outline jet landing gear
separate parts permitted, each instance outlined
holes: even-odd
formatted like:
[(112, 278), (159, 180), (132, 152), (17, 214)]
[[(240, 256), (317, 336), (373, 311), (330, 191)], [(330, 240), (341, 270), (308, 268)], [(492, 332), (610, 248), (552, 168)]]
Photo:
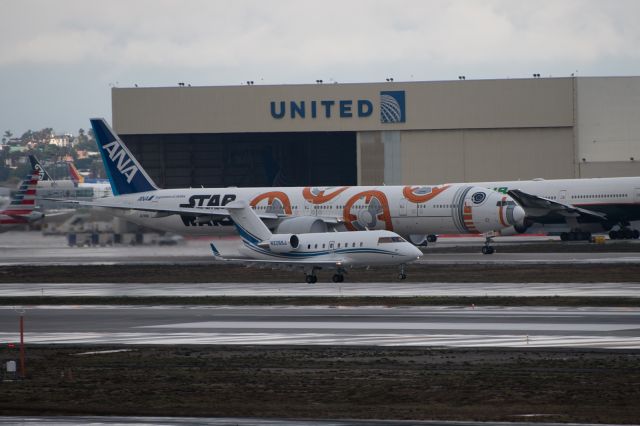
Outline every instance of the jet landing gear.
[(310, 284), (314, 284), (317, 282), (317, 278), (316, 273), (319, 269), (320, 268), (312, 268), (310, 271), (305, 269), (305, 279), (306, 283)]
[(408, 277), (407, 276), (405, 272), (405, 266), (406, 265), (402, 264), (400, 266), (400, 271), (398, 277), (400, 280), (404, 280)]
[(332, 280), (335, 283), (340, 283), (344, 281), (344, 275), (340, 273), (337, 273), (333, 275)]
[(609, 236), (611, 240), (622, 239), (636, 239), (640, 238), (640, 232), (636, 229), (631, 229), (627, 227), (623, 227), (618, 230), (613, 230), (609, 232)]
[(495, 251), (494, 247), (491, 246), (491, 243), (493, 243), (493, 236), (486, 236), (485, 243), (485, 244), (482, 248), (482, 254), (486, 255), (490, 255), (494, 253)]

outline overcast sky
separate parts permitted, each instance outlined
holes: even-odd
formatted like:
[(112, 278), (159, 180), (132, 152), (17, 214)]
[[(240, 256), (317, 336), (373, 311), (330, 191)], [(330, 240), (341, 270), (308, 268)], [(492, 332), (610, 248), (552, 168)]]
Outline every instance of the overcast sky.
[(377, 82), (391, 76), (397, 81), (455, 80), (459, 74), (471, 79), (526, 78), (535, 72), (545, 76), (601, 76), (640, 75), (640, 0), (543, 0), (377, 1), (369, 0), (279, 1), (255, 0), (202, 1), (146, 0), (0, 0), (0, 134), (9, 129), (18, 136), (28, 129), (52, 127), (57, 131), (76, 133), (79, 128), (89, 128), (88, 118), (101, 115), (111, 121), (111, 86), (174, 86), (180, 81), (197, 86), (237, 85), (249, 79), (261, 84), (313, 83), (317, 79), (342, 82)]

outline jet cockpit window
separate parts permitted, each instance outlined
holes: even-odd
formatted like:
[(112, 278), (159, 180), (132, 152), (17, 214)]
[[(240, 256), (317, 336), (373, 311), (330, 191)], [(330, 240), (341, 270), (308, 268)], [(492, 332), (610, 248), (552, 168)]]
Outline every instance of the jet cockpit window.
[(402, 237), (396, 236), (394, 237), (379, 237), (378, 244), (387, 243), (392, 243), (405, 242), (405, 241)]

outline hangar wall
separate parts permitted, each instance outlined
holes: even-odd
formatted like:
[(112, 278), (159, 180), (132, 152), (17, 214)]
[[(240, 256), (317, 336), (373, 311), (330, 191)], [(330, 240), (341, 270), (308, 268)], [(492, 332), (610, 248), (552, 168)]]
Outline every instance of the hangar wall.
[[(228, 184), (242, 186), (276, 185), (433, 184), (446, 182), (640, 175), (640, 77), (569, 77), (557, 78), (344, 84), (214, 87), (116, 88), (112, 91), (113, 126), (125, 141), (144, 153), (142, 163), (150, 166), (166, 187)], [(254, 147), (243, 157), (256, 159), (260, 150), (272, 150), (282, 172), (291, 179), (269, 180), (267, 163), (246, 166), (257, 172), (245, 181), (236, 173), (232, 179), (219, 178), (234, 173), (232, 153), (249, 145)], [(207, 158), (208, 143), (217, 145), (216, 161), (203, 164), (197, 158)], [(153, 151), (156, 143), (162, 145), (162, 160)], [(388, 99), (391, 95), (395, 104), (390, 117)], [(184, 151), (190, 151), (189, 159), (181, 160)]]
[(592, 77), (576, 79), (577, 109), (576, 131), (578, 142), (577, 162), (579, 166), (579, 177), (629, 176), (640, 176), (640, 77)]
[(574, 142), (572, 128), (557, 128), (441, 130), (402, 132), (402, 142), (403, 174), (401, 184), (408, 184), (419, 182), (434, 183), (447, 182), (467, 182), (493, 180), (506, 180), (529, 179), (544, 177), (549, 179), (573, 177)]

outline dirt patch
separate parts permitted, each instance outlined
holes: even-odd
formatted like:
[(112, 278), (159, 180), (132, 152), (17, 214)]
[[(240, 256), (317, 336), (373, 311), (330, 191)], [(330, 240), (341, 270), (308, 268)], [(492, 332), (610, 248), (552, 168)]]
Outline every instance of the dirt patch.
[[(3, 383), (0, 387), (0, 411), (6, 415), (57, 415), (72, 414), (95, 415), (214, 416), (295, 418), (429, 419), (495, 421), (522, 421), (522, 416), (543, 414), (527, 420), (556, 422), (639, 423), (640, 416), (640, 351), (378, 348), (356, 347), (255, 347), (233, 346), (129, 347), (133, 351), (85, 355), (77, 353), (118, 349), (123, 347), (54, 347), (36, 346), (28, 348), (28, 377), (25, 381)], [(4, 348), (0, 351), (2, 359), (14, 358), (16, 350)]]
[[(247, 268), (242, 266), (189, 264), (181, 265), (141, 265), (92, 265), (88, 269), (87, 265), (69, 266), (52, 265), (44, 266), (0, 266), (0, 283), (173, 283), (188, 282), (192, 283), (233, 282), (303, 282), (303, 274), (299, 271), (291, 271)], [(409, 265), (407, 282), (535, 282), (539, 283), (552, 282), (637, 282), (640, 276), (640, 264), (596, 264), (554, 265), (543, 264), (539, 265)], [(377, 268), (373, 270), (357, 270), (345, 277), (348, 282), (376, 282), (397, 280), (398, 268)], [(332, 271), (321, 271), (318, 275), (320, 282), (331, 282)]]

